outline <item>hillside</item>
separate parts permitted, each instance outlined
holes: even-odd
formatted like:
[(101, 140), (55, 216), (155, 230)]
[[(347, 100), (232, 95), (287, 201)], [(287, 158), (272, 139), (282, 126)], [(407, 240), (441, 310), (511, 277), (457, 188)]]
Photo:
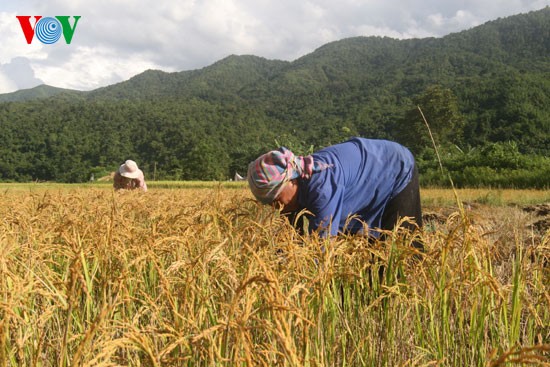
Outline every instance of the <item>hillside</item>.
[(38, 99), (42, 99), (56, 96), (60, 94), (66, 94), (72, 97), (75, 97), (84, 93), (78, 91), (54, 87), (42, 84), (33, 88), (25, 89), (10, 93), (0, 94), (0, 102), (19, 102), (30, 101)]
[[(151, 69), (126, 81), (89, 92), (64, 93), (62, 98), (36, 99), (26, 91), (19, 91), (26, 101), (0, 103), (0, 116), (3, 159), (0, 163), (0, 180), (20, 180), (39, 179), (69, 181), (84, 181), (91, 173), (111, 170), (122, 160), (132, 156), (148, 172), (155, 172), (155, 177), (182, 179), (220, 179), (232, 177), (235, 171), (243, 172), (251, 158), (281, 143), (301, 154), (355, 135), (398, 140), (416, 153), (425, 177), (436, 167), (432, 146), (416, 106), (421, 106), (442, 149), (448, 151), (450, 170), (456, 170), (458, 180), (468, 166), (478, 166), (470, 176), (479, 178), (493, 171), (506, 184), (509, 170), (516, 170), (525, 162), (533, 162), (534, 166), (523, 168), (536, 175), (521, 182), (527, 186), (536, 181), (544, 158), (550, 155), (550, 7), (542, 10), (495, 20), (474, 28), (440, 38), (401, 40), (378, 37), (355, 37), (326, 44), (311, 53), (291, 62), (266, 59), (251, 55), (240, 56), (232, 55), (202, 69), (170, 73)], [(498, 163), (486, 163), (486, 157), (494, 157)]]
[[(550, 51), (549, 17), (550, 7), (540, 11), (493, 21), (472, 29), (440, 38), (397, 40), (385, 37), (357, 37), (329, 43), (292, 62), (265, 59), (253, 56), (230, 56), (202, 69), (175, 73), (165, 73), (158, 71), (148, 71), (117, 85), (99, 89), (90, 93), (91, 98), (112, 97), (134, 98), (144, 94), (146, 98), (161, 96), (207, 97), (211, 94), (220, 93), (230, 98), (236, 94), (246, 99), (271, 98), (280, 92), (309, 93), (325, 88), (360, 87), (370, 82), (377, 90), (378, 85), (398, 89), (405, 87), (409, 94), (418, 92), (428, 83), (454, 83), (457, 77), (480, 76), (493, 72), (499, 74), (508, 70), (523, 72), (549, 72), (548, 55)], [(409, 82), (419, 80), (423, 83), (411, 87)]]
[(184, 98), (199, 97), (229, 99), (238, 94), (245, 87), (250, 85), (264, 83), (277, 74), (287, 62), (277, 60), (273, 61), (254, 56), (241, 56), (231, 55), (203, 69), (197, 70), (168, 73), (156, 70), (149, 70), (135, 76), (127, 81), (92, 91), (87, 96), (89, 100), (109, 99), (144, 99), (164, 97), (173, 98)]

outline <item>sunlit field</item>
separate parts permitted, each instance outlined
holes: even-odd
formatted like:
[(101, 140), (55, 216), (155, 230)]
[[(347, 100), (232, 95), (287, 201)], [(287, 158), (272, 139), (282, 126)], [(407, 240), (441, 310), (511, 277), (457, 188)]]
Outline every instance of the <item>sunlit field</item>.
[(0, 366), (531, 366), (549, 366), (550, 347), (550, 191), (510, 190), (422, 190), (425, 218), (425, 230), (417, 234), (426, 245), (422, 254), (409, 247), (415, 236), (392, 231), (384, 242), (374, 242), (362, 237), (344, 236), (330, 240), (298, 235), (286, 219), (269, 208), (258, 205), (242, 182), (213, 183), (195, 182), (148, 182), (149, 192), (114, 192), (109, 183), (72, 185), (40, 184), (0, 184)]

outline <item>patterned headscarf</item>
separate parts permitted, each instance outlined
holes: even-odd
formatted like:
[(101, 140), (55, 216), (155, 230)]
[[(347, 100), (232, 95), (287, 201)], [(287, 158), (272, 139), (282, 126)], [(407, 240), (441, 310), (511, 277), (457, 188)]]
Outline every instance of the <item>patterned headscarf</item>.
[(308, 179), (313, 174), (331, 166), (321, 162), (315, 162), (311, 155), (305, 157), (301, 156), (296, 156), (284, 146), (276, 150), (271, 151), (261, 156), (249, 164), (247, 175), (248, 184), (252, 192), (257, 199), (264, 204), (268, 204), (272, 203), (282, 190), (285, 183), (296, 178)]

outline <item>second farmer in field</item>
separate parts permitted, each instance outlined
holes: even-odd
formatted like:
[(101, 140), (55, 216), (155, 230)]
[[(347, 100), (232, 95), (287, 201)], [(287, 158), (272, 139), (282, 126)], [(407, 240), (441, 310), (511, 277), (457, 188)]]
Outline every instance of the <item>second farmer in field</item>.
[(114, 177), (113, 186), (115, 190), (119, 190), (124, 189), (128, 190), (139, 189), (145, 192), (147, 191), (147, 187), (142, 170), (139, 169), (137, 163), (132, 160), (126, 160), (119, 168), (115, 173)]
[[(247, 175), (248, 184), (255, 197), (261, 202), (279, 207), (283, 213), (295, 213), (305, 209), (312, 214), (307, 214), (310, 232), (317, 231), (324, 237), (336, 235), (341, 232), (365, 234), (377, 238), (380, 234), (380, 230), (393, 230), (397, 224), (412, 231), (422, 228), (422, 219), (419, 188), (418, 172), (413, 155), (407, 148), (391, 141), (360, 138), (353, 138), (345, 142), (322, 149), (308, 156), (298, 156), (284, 147), (263, 154), (249, 165)], [(421, 248), (421, 244), (415, 241), (412, 245)], [(404, 217), (409, 217), (409, 221), (400, 221)]]

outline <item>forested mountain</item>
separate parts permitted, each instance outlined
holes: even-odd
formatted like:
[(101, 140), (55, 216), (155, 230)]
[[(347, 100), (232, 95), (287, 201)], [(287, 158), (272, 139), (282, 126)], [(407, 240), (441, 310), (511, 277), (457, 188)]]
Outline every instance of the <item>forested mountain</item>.
[[(377, 37), (356, 37), (330, 43), (292, 62), (266, 59), (254, 56), (230, 56), (202, 69), (172, 73), (150, 70), (121, 83), (87, 92), (66, 91), (49, 98), (29, 98), (20, 90), (18, 98), (33, 100), (0, 103), (0, 151), (0, 180), (39, 180), (84, 181), (93, 173), (100, 175), (115, 169), (124, 159), (135, 158), (150, 179), (227, 179), (236, 171), (244, 173), (248, 162), (260, 154), (281, 144), (302, 154), (356, 135), (397, 140), (410, 148), (417, 156), (425, 183), (444, 184), (448, 176), (438, 173), (433, 146), (420, 110), (424, 113), (443, 158), (445, 167), (458, 185), (480, 184), (546, 187), (550, 178), (550, 7), (541, 10), (492, 21), (469, 30), (439, 38), (401, 40)], [(10, 95), (0, 95), (0, 101), (8, 99)]]
[(43, 84), (33, 88), (21, 90), (12, 93), (0, 94), (0, 102), (5, 102), (28, 101), (51, 97), (60, 94), (64, 93), (76, 96), (83, 93), (83, 92), (49, 86)]

